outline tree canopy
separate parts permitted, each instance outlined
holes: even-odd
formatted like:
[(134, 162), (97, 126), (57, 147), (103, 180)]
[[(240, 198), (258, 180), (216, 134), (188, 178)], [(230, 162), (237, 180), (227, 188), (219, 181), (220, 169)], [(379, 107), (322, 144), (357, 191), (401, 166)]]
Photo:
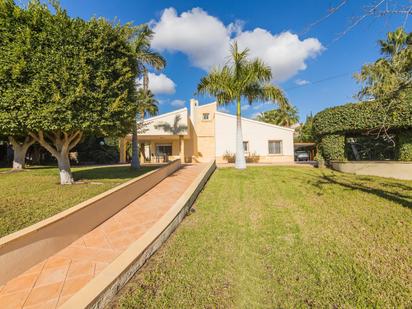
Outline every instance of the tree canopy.
[(17, 135), (28, 134), (39, 142), (58, 159), (59, 164), (62, 155), (65, 161), (69, 151), (78, 143), (84, 133), (92, 133), (101, 135), (114, 134), (120, 135), (129, 132), (137, 111), (137, 105), (130, 103), (136, 100), (135, 81), (137, 74), (136, 54), (131, 45), (136, 29), (130, 25), (113, 24), (101, 18), (93, 18), (88, 21), (68, 16), (67, 12), (53, 2), (54, 7), (53, 11), (37, 0), (29, 2), (25, 8), (18, 7), (12, 0), (0, 0), (0, 131), (7, 135)]
[(290, 126), (297, 123), (299, 121), (298, 112), (296, 108), (296, 107), (289, 105), (285, 107), (283, 107), (283, 106), (277, 109), (272, 110), (264, 112), (257, 116), (257, 120), (276, 125), (283, 126)]

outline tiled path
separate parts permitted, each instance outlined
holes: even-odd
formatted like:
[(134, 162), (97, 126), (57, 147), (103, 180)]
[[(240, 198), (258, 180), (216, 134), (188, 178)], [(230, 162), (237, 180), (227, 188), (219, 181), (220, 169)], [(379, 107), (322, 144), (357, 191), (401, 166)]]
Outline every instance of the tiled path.
[(13, 308), (42, 309), (55, 308), (62, 304), (100, 272), (131, 244), (147, 231), (168, 210), (187, 188), (205, 166), (204, 164), (186, 165), (167, 178), (105, 222), (67, 247), (8, 282), (4, 286), (0, 286), (0, 309)]

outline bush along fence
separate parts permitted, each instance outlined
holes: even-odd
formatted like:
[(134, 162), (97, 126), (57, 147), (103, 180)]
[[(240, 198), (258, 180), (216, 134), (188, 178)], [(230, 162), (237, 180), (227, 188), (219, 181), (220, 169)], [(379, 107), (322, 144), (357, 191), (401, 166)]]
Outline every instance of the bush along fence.
[(358, 103), (351, 103), (331, 108), (328, 108), (315, 115), (313, 123), (313, 133), (317, 140), (319, 151), (327, 163), (331, 161), (344, 161), (348, 159), (345, 151), (345, 147), (348, 137), (360, 136), (370, 134), (376, 134), (383, 125), (389, 130), (387, 132), (394, 136), (395, 148), (395, 159), (402, 161), (412, 161), (412, 95), (409, 98), (393, 107), (390, 112), (377, 102), (373, 101)]

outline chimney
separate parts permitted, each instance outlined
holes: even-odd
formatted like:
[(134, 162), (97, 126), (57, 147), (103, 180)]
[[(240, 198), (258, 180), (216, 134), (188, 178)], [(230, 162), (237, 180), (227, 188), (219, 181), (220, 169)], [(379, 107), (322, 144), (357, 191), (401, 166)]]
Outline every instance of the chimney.
[(196, 112), (196, 108), (198, 105), (198, 101), (192, 98), (191, 100), (190, 98), (190, 118), (193, 124), (195, 124), (196, 118), (195, 116)]

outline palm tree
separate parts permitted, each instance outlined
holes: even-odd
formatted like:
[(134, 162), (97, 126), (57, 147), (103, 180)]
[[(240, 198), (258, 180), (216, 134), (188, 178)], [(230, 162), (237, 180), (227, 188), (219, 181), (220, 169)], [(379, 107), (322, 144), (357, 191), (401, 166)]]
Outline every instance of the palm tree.
[[(150, 49), (150, 44), (154, 33), (147, 24), (139, 26), (135, 40), (132, 42), (135, 50), (138, 67), (138, 71), (143, 78), (143, 93), (147, 94), (149, 83), (147, 66), (150, 66), (157, 70), (163, 69), (166, 65), (166, 61), (159, 53), (155, 52)], [(140, 167), (138, 151), (137, 124), (135, 120), (132, 135), (132, 156), (131, 167), (136, 169)], [(138, 95), (138, 98), (143, 99), (143, 101), (137, 103), (145, 105), (144, 100), (149, 100), (150, 96), (146, 96)], [(145, 113), (151, 113), (143, 107), (139, 111), (143, 120)], [(156, 108), (156, 114), (157, 112), (157, 106)], [(153, 95), (151, 95), (152, 99)]]
[(289, 127), (294, 124), (296, 124), (299, 120), (298, 113), (296, 107), (289, 105), (290, 106), (283, 107), (276, 109), (264, 112), (257, 116), (257, 120), (276, 125), (285, 126)]
[(401, 27), (392, 32), (389, 32), (386, 40), (379, 40), (378, 42), (380, 46), (381, 50), (381, 53), (390, 57), (391, 57), (397, 53), (403, 48), (407, 45), (411, 45), (412, 43), (412, 32), (408, 33)]
[(265, 64), (260, 59), (248, 60), (249, 48), (240, 52), (236, 41), (231, 46), (231, 53), (230, 58), (226, 64), (221, 68), (215, 68), (206, 76), (201, 79), (197, 88), (197, 93), (202, 94), (209, 94), (215, 97), (219, 105), (225, 105), (236, 102), (237, 106), (237, 114), (236, 152), (235, 165), (237, 169), (245, 169), (246, 167), (243, 144), (243, 139), (241, 125), (241, 100), (246, 99), (250, 105), (255, 101), (271, 101), (276, 102), (281, 106), (287, 106), (288, 102), (282, 91), (276, 86), (270, 83), (272, 76), (271, 68)]
[(153, 93), (149, 90), (147, 90), (139, 89), (137, 93), (138, 108), (138, 112), (141, 120), (143, 120), (145, 116), (154, 116), (158, 114), (158, 102), (155, 98)]
[[(138, 133), (140, 129), (143, 133), (144, 129), (144, 120), (145, 116), (154, 116), (158, 114), (158, 102), (155, 98), (153, 93), (149, 90), (146, 91), (142, 89), (139, 89), (137, 93), (138, 111), (138, 116), (140, 119), (141, 125), (138, 127), (140, 128), (136, 127), (136, 133)], [(141, 144), (140, 151), (143, 155), (144, 151), (144, 144)]]

